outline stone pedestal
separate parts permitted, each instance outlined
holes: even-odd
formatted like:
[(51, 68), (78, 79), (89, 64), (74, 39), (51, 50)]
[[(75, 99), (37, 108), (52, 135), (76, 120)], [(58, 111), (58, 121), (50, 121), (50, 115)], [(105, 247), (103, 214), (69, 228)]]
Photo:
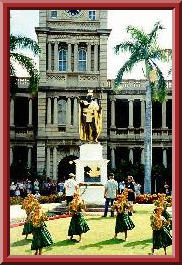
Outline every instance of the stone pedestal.
[(88, 144), (84, 144), (80, 146), (80, 158), (75, 160), (76, 166), (76, 180), (80, 185), (80, 189), (82, 196), (86, 203), (101, 204), (103, 204), (105, 200), (104, 199), (104, 186), (107, 180), (107, 163), (110, 161), (102, 158), (102, 148), (103, 148), (100, 143), (96, 143), (92, 144), (90, 143)]

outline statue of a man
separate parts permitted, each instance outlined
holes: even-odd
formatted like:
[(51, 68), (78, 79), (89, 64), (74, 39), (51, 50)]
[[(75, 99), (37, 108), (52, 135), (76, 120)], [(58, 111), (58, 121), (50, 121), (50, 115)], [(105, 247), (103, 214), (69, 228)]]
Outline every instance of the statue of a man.
[(80, 101), (80, 139), (83, 140), (91, 142), (97, 142), (97, 140), (101, 132), (102, 122), (102, 114), (100, 102), (99, 105), (96, 100), (93, 99), (93, 90), (89, 91), (85, 100)]

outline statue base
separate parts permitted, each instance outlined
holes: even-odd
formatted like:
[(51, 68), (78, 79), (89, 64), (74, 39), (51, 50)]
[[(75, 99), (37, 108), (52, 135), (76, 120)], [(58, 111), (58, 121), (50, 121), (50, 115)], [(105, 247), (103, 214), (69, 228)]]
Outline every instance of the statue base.
[(102, 158), (102, 148), (103, 148), (100, 143), (90, 143), (88, 144), (84, 144), (80, 146), (80, 158), (75, 160), (76, 166), (76, 180), (80, 187), (81, 194), (86, 203), (101, 204), (103, 204), (105, 200), (104, 199), (104, 186), (107, 181), (107, 163), (110, 161)]

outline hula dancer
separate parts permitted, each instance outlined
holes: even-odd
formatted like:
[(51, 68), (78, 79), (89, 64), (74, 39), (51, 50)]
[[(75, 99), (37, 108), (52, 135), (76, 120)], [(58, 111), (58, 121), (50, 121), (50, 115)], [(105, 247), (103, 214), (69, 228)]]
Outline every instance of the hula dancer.
[(167, 222), (167, 226), (166, 226), (168, 230), (172, 230), (172, 218), (170, 214), (167, 210), (167, 208), (169, 205), (169, 204), (166, 200), (166, 195), (164, 194), (160, 194), (159, 192), (158, 197), (158, 201), (157, 199), (154, 203), (154, 205), (158, 207), (162, 207), (163, 208), (162, 212), (162, 216), (166, 219)]
[(172, 236), (171, 236), (169, 231), (166, 227), (168, 223), (164, 217), (162, 215), (163, 207), (158, 207), (154, 209), (154, 214), (150, 217), (152, 230), (153, 230), (153, 242), (152, 255), (154, 254), (154, 250), (157, 249), (164, 248), (164, 252), (166, 256), (167, 255), (166, 248), (171, 245), (172, 245)]
[(32, 230), (33, 238), (31, 248), (31, 250), (35, 250), (35, 255), (41, 255), (43, 247), (45, 247), (50, 246), (53, 242), (52, 238), (49, 232), (46, 227), (46, 225), (44, 221), (48, 220), (47, 216), (45, 214), (42, 210), (40, 204), (37, 204), (35, 207), (35, 211), (31, 214), (31, 218), (33, 226), (33, 232)]
[(116, 223), (115, 228), (115, 234), (114, 239), (116, 239), (119, 232), (123, 233), (124, 231), (125, 235), (125, 242), (127, 239), (127, 232), (128, 230), (132, 230), (135, 226), (130, 217), (128, 214), (129, 205), (128, 207), (126, 196), (123, 194), (119, 195), (118, 194), (117, 201), (113, 204), (112, 209), (117, 211)]
[(70, 236), (70, 240), (73, 240), (73, 236), (75, 235), (79, 235), (79, 241), (77, 242), (81, 242), (81, 239), (82, 233), (86, 233), (90, 229), (88, 225), (83, 216), (82, 211), (86, 209), (86, 207), (83, 200), (81, 200), (80, 195), (77, 193), (75, 193), (73, 199), (73, 200), (69, 205), (69, 211), (73, 214), (71, 220), (68, 232), (68, 236)]
[(30, 194), (24, 199), (22, 206), (22, 210), (23, 208), (26, 212), (27, 216), (24, 226), (22, 234), (23, 235), (27, 236), (24, 238), (27, 239), (28, 235), (32, 233), (32, 227), (33, 229), (32, 223), (30, 217), (31, 212), (32, 212), (35, 205), (36, 201), (34, 197), (34, 195)]

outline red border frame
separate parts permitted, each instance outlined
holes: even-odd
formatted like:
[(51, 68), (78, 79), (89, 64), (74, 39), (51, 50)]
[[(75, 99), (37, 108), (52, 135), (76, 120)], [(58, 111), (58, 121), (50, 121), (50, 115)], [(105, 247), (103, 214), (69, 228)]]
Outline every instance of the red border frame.
[[(3, 65), (3, 76), (2, 74), (3, 82), (3, 95), (3, 123), (3, 150), (3, 177), (3, 215), (3, 250), (2, 259), (3, 263), (30, 262), (112, 262), (125, 262), (129, 263), (142, 262), (149, 262), (153, 264), (157, 262), (163, 262), (173, 264), (180, 264), (182, 260), (179, 249), (181, 241), (181, 229), (179, 225), (179, 220), (181, 216), (181, 212), (179, 210), (179, 200), (181, 196), (179, 189), (181, 186), (181, 180), (179, 177), (181, 166), (179, 163), (180, 145), (181, 145), (179, 135), (181, 127), (179, 121), (182, 105), (182, 104), (179, 104), (181, 94), (179, 89), (180, 83), (179, 70), (181, 54), (179, 47), (181, 42), (180, 30), (182, 25), (181, 12), (182, 9), (181, 0), (131, 0), (90, 0), (86, 2), (83, 0), (37, 0), (0, 0), (0, 6), (3, 16), (3, 55), (3, 60), (0, 61)], [(173, 61), (173, 75), (173, 87), (175, 87), (175, 104), (173, 104), (173, 113), (175, 113), (175, 117), (173, 117), (173, 137), (175, 129), (175, 139), (173, 139), (173, 174), (175, 177), (175, 193), (173, 193), (175, 197), (175, 221), (175, 256), (93, 256), (9, 256), (9, 228), (10, 224), (9, 211), (9, 198), (8, 194), (9, 188), (9, 111), (9, 104), (10, 96), (8, 86), (9, 88), (9, 76), (8, 78), (9, 68), (8, 62), (9, 56), (9, 9), (40, 9), (57, 8), (64, 9), (70, 7), (79, 7), (85, 9), (92, 7), (99, 9), (172, 9), (175, 13), (175, 19), (174, 17), (175, 27), (173, 41), (173, 59), (175, 59), (175, 69)], [(173, 189), (174, 187), (174, 178), (173, 180)]]

